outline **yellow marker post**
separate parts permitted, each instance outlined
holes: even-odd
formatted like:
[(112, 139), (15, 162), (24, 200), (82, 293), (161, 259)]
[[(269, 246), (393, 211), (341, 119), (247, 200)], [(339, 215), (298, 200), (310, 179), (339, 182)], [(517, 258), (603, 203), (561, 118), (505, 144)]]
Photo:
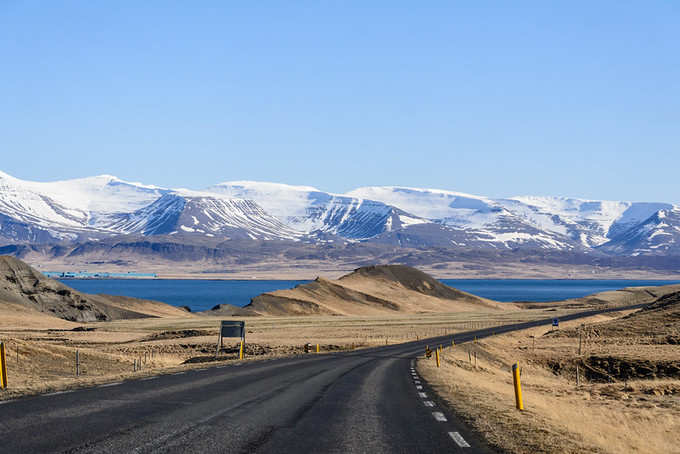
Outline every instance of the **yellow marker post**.
[(438, 348), (435, 352), (436, 360), (436, 364), (439, 369), (440, 366), (440, 354)]
[(523, 410), (523, 404), (521, 388), (520, 375), (520, 370), (519, 363), (515, 363), (512, 367), (514, 388), (515, 392), (516, 402), (516, 408), (519, 410)]
[(5, 348), (4, 343), (0, 343), (0, 386), (3, 390), (7, 388), (7, 380), (6, 361)]
[(240, 360), (244, 359), (244, 340), (241, 340), (240, 344), (239, 357)]
[(317, 342), (316, 347), (316, 352), (319, 353), (320, 351), (320, 346)]

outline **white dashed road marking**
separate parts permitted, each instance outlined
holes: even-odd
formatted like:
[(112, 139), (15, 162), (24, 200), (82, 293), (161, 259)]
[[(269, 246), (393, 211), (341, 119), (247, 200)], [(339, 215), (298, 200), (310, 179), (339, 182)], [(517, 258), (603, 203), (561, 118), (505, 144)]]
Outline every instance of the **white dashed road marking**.
[(433, 412), (432, 414), (435, 419), (440, 422), (445, 422), (448, 420), (442, 412)]
[(179, 372), (171, 374), (172, 375), (181, 375), (187, 373), (185, 372)]
[(470, 447), (470, 446), (466, 441), (459, 433), (460, 432), (449, 432), (449, 434), (453, 440), (457, 443), (459, 447), (463, 448)]
[[(461, 448), (469, 448), (470, 446), (465, 439), (461, 436), (459, 432), (448, 432), (449, 435), (456, 444)], [(411, 374), (415, 385), (417, 390), (421, 391), (423, 387), (420, 380), (413, 367), (411, 367)], [(438, 411), (433, 411), (432, 415), (436, 421), (441, 422), (447, 422), (447, 418), (443, 413)], [(426, 407), (433, 408), (435, 407), (435, 402), (428, 400), (424, 400), (423, 403)], [(418, 392), (419, 397), (422, 399), (426, 399), (428, 395), (424, 392)]]

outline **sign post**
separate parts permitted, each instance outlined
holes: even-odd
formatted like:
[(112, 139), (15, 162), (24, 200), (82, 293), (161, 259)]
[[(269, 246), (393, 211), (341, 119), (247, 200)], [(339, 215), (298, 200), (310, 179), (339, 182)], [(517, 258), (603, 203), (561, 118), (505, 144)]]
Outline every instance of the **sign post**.
[(223, 338), (240, 338), (239, 359), (243, 359), (245, 350), (245, 321), (221, 321), (221, 325), (218, 339), (216, 352), (215, 356), (217, 357), (223, 346)]
[(519, 363), (515, 363), (512, 367), (513, 379), (514, 388), (516, 401), (516, 408), (521, 411), (524, 410), (523, 405), (520, 376), (520, 370)]
[(0, 388), (5, 389), (7, 388), (7, 375), (6, 364), (5, 347), (4, 343), (0, 343)]

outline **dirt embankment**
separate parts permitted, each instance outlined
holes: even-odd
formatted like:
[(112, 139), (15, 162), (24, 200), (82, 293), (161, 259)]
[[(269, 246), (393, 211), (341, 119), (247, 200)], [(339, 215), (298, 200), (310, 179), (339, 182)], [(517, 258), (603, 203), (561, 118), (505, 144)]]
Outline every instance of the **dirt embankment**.
[(561, 373), (575, 373), (576, 364), (581, 366), (586, 379), (601, 382), (610, 382), (640, 379), (658, 379), (665, 378), (680, 379), (680, 357), (677, 353), (680, 342), (680, 291), (660, 297), (655, 302), (640, 310), (608, 322), (582, 325), (576, 328), (555, 331), (545, 334), (547, 338), (571, 339), (574, 344), (581, 343), (582, 355), (565, 360), (557, 359), (550, 363), (555, 371)]
[(515, 309), (514, 304), (500, 303), (475, 296), (447, 286), (429, 275), (414, 268), (398, 265), (380, 265), (360, 268), (336, 280), (317, 278), (314, 282), (297, 286), (293, 289), (265, 293), (253, 299), (244, 309), (263, 315), (382, 315), (390, 313), (420, 313)]

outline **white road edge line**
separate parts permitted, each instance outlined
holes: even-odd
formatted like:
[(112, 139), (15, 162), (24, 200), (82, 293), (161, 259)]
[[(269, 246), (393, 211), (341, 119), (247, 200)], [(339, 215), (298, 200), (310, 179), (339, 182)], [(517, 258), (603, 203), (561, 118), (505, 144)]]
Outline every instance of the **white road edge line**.
[(149, 377), (141, 379), (141, 381), (146, 381), (153, 380), (158, 378), (158, 376), (152, 376), (154, 377)]
[(448, 420), (442, 412), (432, 412), (432, 414), (435, 419), (436, 420), (440, 422), (445, 422)]
[(123, 383), (121, 382), (115, 382), (117, 383), (112, 383), (100, 385), (97, 387), (100, 388), (115, 386), (120, 385)]
[(42, 395), (44, 396), (51, 396), (64, 394), (74, 392), (71, 390), (68, 390), (64, 391), (58, 391), (50, 393), (44, 394)]
[(0, 405), (3, 404), (7, 404), (16, 400), (17, 399), (14, 399), (10, 400), (2, 400), (0, 401)]
[(419, 392), (418, 394), (420, 395), (418, 396), (424, 399), (427, 398), (427, 394), (423, 392)]
[(185, 372), (179, 372), (171, 374), (172, 375), (181, 375), (187, 373)]
[(434, 402), (430, 401), (424, 401), (424, 405), (428, 407), (434, 407)]
[(457, 443), (459, 447), (463, 448), (467, 448), (471, 447), (466, 441), (459, 433), (460, 432), (449, 432), (450, 437)]

